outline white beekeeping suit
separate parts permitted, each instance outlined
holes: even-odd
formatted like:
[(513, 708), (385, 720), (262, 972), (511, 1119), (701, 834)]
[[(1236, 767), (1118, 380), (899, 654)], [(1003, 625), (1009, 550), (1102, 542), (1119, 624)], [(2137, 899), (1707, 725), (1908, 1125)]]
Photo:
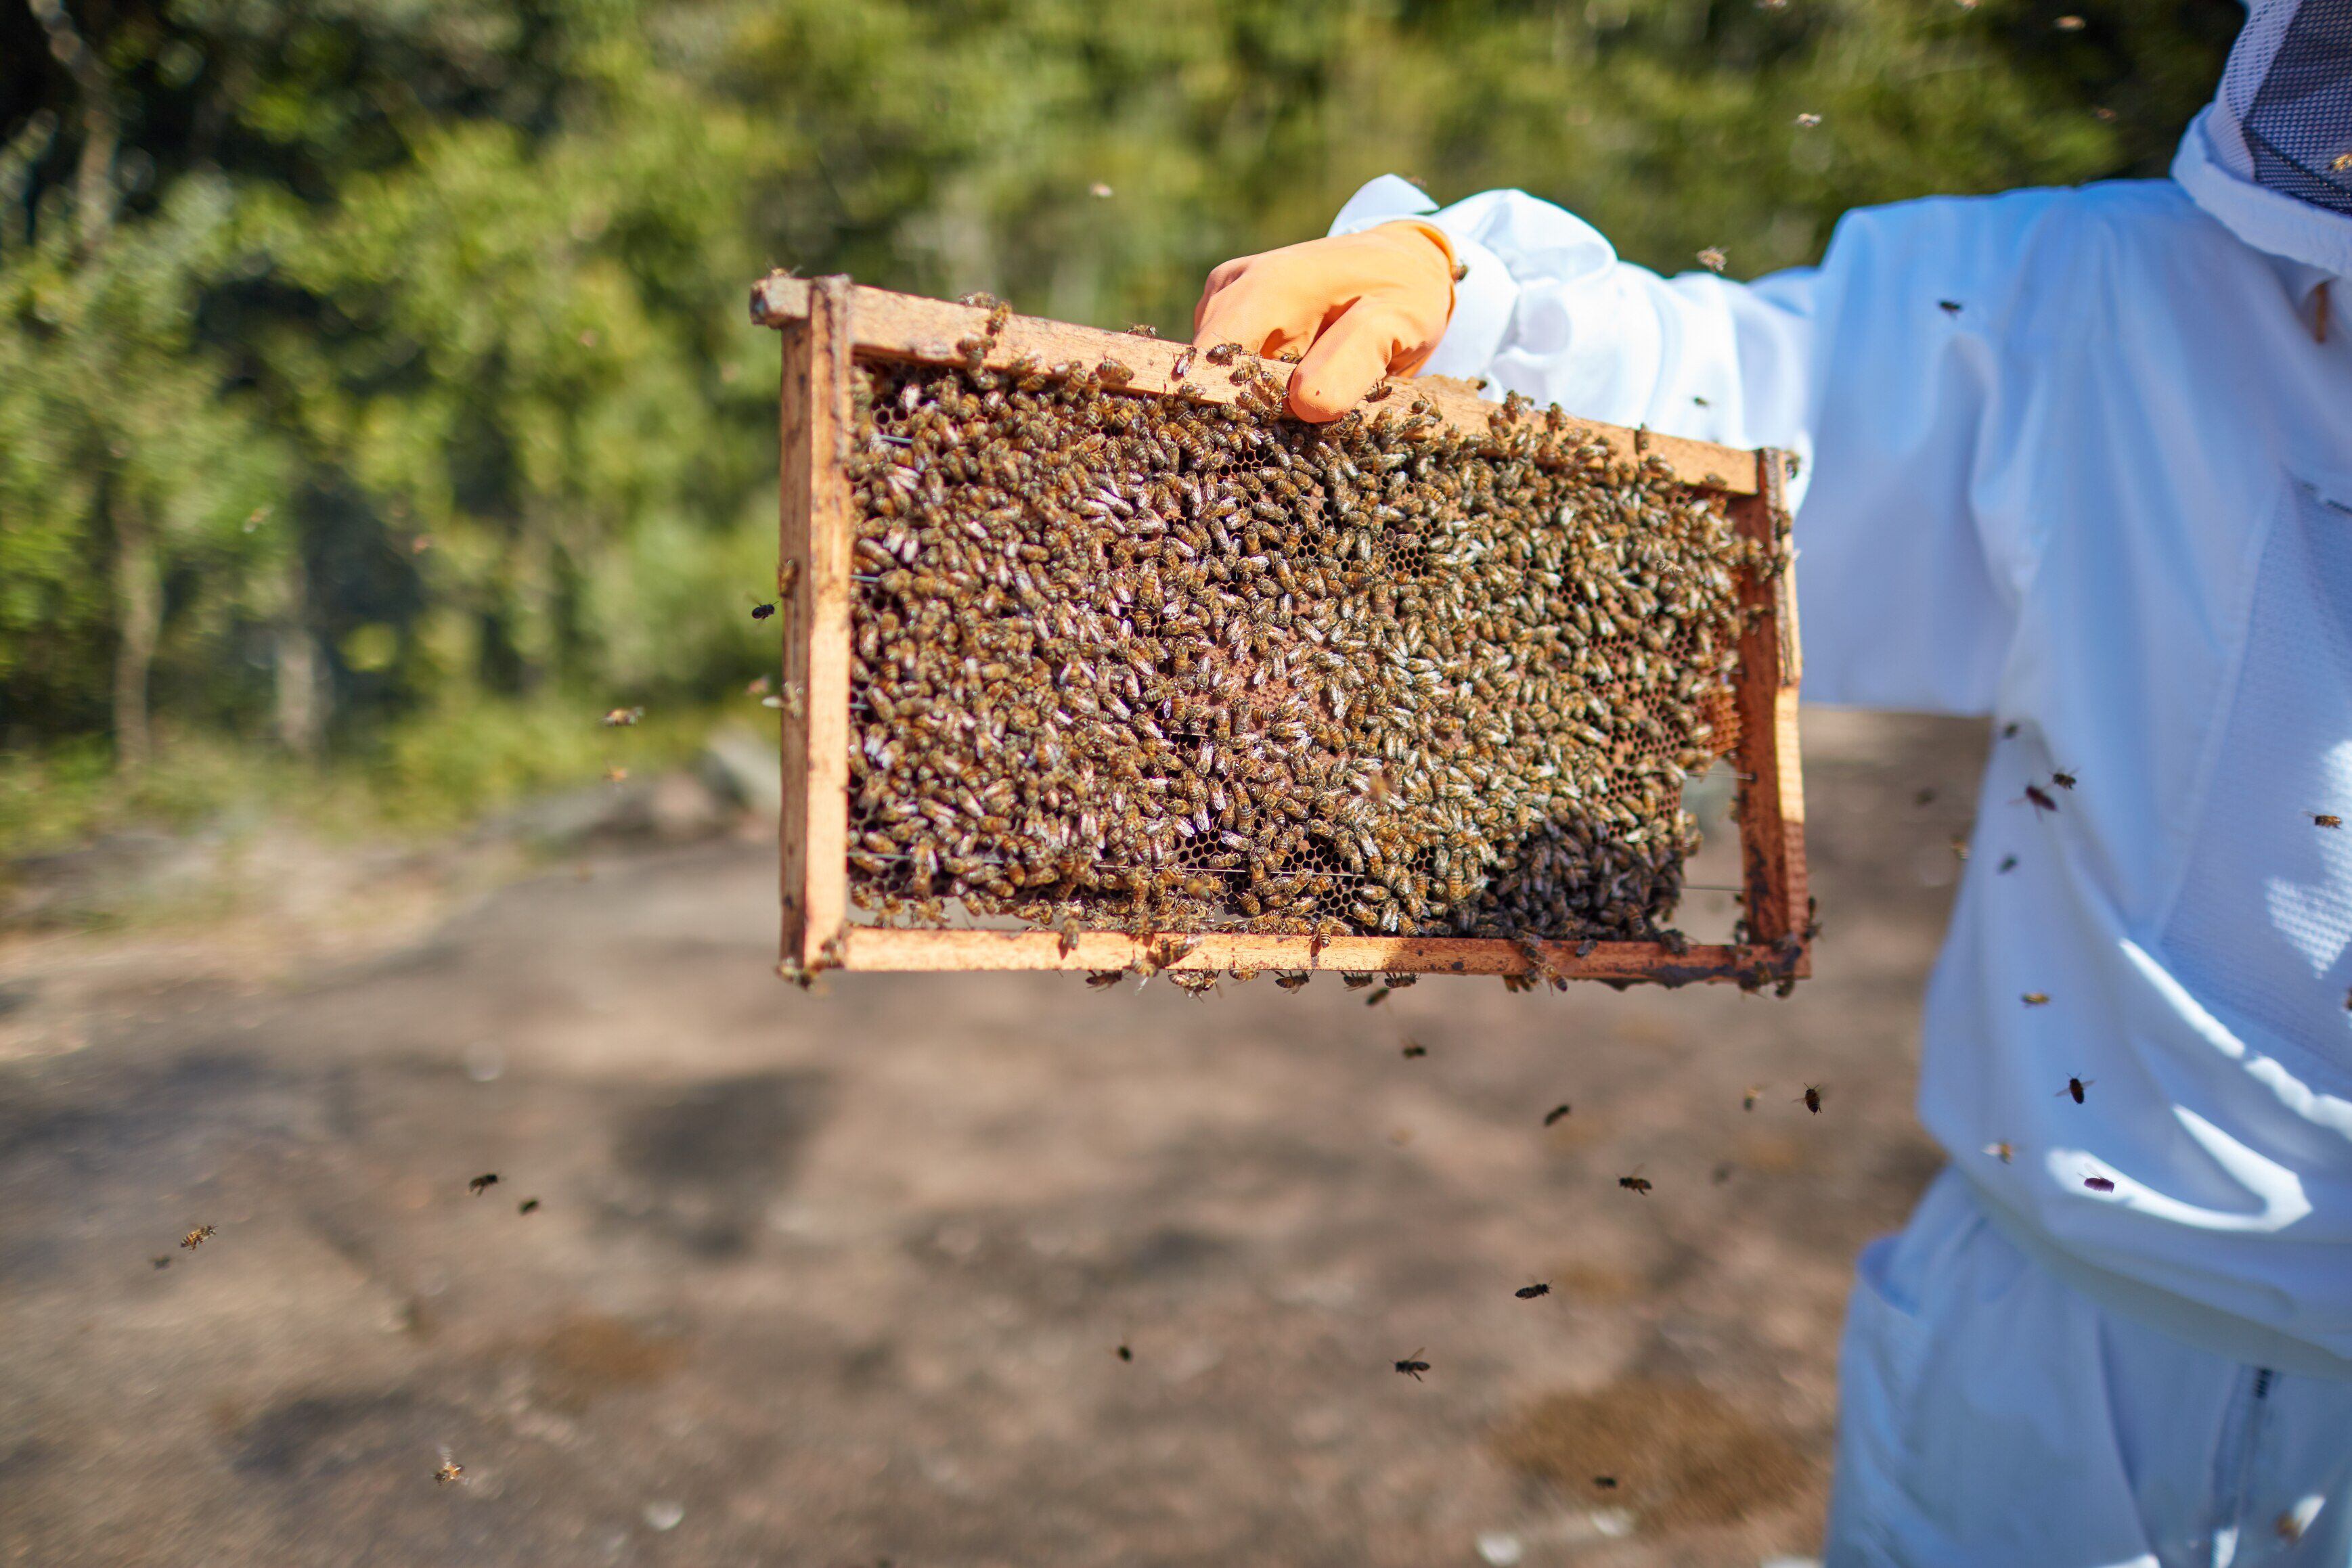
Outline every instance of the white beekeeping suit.
[(1402, 180), (1375, 181), (1348, 204), (1333, 232), (1425, 214), (1469, 267), (1430, 371), (1477, 377), (1607, 422), (1803, 455), (1796, 536), (1807, 696), (1822, 702), (1990, 716), (1996, 728), (1968, 872), (1927, 1000), (1919, 1113), (1951, 1161), (1905, 1233), (1864, 1253), (1847, 1333), (1832, 1563), (2073, 1567), (2352, 1563), (2352, 0), (2255, 5), (2217, 98), (2186, 135), (2171, 179), (1916, 202), (1848, 214), (1820, 265), (1742, 285), (1703, 274), (1666, 279), (1621, 262), (1591, 225), (1524, 193), (1487, 193), (1440, 211)]

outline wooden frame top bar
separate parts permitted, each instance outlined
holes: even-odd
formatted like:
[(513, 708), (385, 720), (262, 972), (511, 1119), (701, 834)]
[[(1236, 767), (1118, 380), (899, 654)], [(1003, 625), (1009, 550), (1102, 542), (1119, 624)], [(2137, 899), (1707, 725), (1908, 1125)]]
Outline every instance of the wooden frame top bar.
[[(959, 343), (986, 337), (985, 367), (1000, 371), (1025, 358), (1045, 369), (1075, 362), (1084, 371), (1110, 358), (1132, 372), (1115, 391), (1165, 395), (1189, 389), (1195, 399), (1220, 404), (1238, 401), (1233, 365), (1216, 366), (1193, 354), (1181, 379), (1175, 373), (1179, 361), (1193, 353), (1187, 343), (1013, 315), (989, 339), (989, 308), (940, 301), (864, 286), (848, 288), (848, 335), (859, 355), (943, 364), (964, 362)], [(1753, 496), (1759, 489), (1755, 455), (1748, 451), (1578, 419), (1577, 425), (1626, 457), (1654, 455), (1663, 458), (1684, 485), (1730, 496)], [(1428, 402), (1444, 422), (1467, 434), (1485, 435), (1503, 407), (1461, 386), (1423, 382), (1400, 383)], [(779, 328), (808, 319), (814, 281), (778, 272), (753, 287), (751, 317), (757, 325)], [(1258, 361), (1279, 381), (1286, 381), (1292, 367), (1279, 361)]]

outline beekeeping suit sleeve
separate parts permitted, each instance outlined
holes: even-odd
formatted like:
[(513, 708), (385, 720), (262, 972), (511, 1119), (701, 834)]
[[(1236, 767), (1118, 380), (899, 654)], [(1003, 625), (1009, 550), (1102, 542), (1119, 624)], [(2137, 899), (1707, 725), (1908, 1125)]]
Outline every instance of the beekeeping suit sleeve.
[(1430, 372), (1487, 380), (1489, 397), (1512, 390), (1594, 420), (1748, 447), (1776, 445), (1797, 455), (1798, 581), (1809, 700), (1960, 714), (1987, 712), (2032, 566), (2032, 545), (2006, 506), (2016, 423), (2032, 414), (2002, 400), (2002, 362), (2020, 350), (2004, 333), (2032, 278), (2032, 253), (2053, 193), (1923, 201), (1850, 213), (1839, 225), (1822, 263), (1742, 284), (1703, 272), (1668, 278), (1621, 261), (1597, 229), (1563, 209), (1517, 191), (1488, 192), (1440, 210), (1418, 188), (1390, 175), (1359, 191), (1332, 226), (1339, 234), (1407, 215), (1428, 215), (1450, 235), (1467, 270)]

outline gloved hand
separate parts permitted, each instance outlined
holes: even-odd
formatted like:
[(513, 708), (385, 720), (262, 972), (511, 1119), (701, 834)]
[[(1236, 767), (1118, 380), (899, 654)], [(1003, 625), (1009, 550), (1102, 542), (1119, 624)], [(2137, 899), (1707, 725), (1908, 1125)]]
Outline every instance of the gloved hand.
[(1452, 315), (1456, 268), (1454, 249), (1444, 232), (1423, 221), (1402, 220), (1348, 235), (1316, 240), (1223, 262), (1210, 274), (1195, 314), (1195, 345), (1204, 348), (1229, 341), (1266, 358), (1304, 353), (1289, 381), (1290, 411), (1304, 421), (1336, 421), (1385, 375), (1412, 373), (1433, 353)]

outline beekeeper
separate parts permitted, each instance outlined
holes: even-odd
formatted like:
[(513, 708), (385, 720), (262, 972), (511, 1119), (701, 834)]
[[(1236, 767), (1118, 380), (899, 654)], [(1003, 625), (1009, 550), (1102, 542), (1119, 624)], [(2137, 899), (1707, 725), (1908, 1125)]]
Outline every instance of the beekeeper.
[(1603, 422), (1801, 455), (1796, 536), (1806, 695), (1822, 703), (1990, 716), (1994, 735), (1966, 878), (1927, 1001), (1919, 1114), (1950, 1159), (1904, 1231), (1863, 1252), (1845, 1333), (1830, 1563), (2030, 1568), (2352, 1563), (2352, 0), (2257, 0), (2216, 98), (2188, 131), (2168, 179), (1909, 203), (1846, 214), (1820, 265), (1742, 285), (1704, 273), (1666, 279), (1621, 261), (1592, 226), (1522, 192), (1488, 192), (1443, 209), (1393, 176), (1358, 192), (1323, 239), (1226, 263), (1209, 277), (1195, 340), (1305, 351), (1289, 388), (1301, 418), (1336, 418), (1388, 371), (1470, 376)]

